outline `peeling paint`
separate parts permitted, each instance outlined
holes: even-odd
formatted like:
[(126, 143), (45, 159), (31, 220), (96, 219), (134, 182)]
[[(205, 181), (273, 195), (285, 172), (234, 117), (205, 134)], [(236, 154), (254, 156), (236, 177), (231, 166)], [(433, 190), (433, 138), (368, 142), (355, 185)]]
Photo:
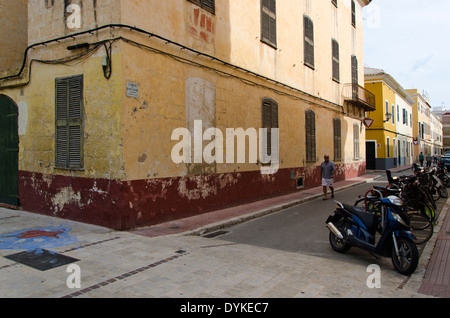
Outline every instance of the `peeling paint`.
[(81, 202), (81, 196), (80, 192), (75, 193), (71, 187), (67, 187), (62, 189), (51, 198), (52, 203), (54, 207), (54, 213), (55, 215), (63, 211), (65, 205), (69, 205), (74, 204), (81, 208), (83, 205)]

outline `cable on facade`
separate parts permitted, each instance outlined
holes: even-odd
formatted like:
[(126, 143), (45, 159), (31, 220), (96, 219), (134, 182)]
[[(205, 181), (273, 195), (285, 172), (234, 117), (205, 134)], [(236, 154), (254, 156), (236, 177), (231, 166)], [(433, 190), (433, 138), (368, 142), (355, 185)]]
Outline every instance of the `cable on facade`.
[[(179, 47), (183, 50), (186, 50), (209, 59), (215, 61), (232, 68), (246, 73), (297, 92), (316, 100), (321, 101), (339, 108), (343, 112), (342, 105), (337, 104), (319, 97), (310, 94), (299, 89), (280, 82), (227, 62), (205, 53), (193, 49), (158, 35), (133, 26), (121, 24), (110, 24), (103, 26), (42, 42), (31, 45), (25, 51), (23, 63), (21, 68), (17, 74), (0, 78), (0, 81), (15, 78), (21, 76), (26, 66), (27, 59), (29, 50), (39, 46), (46, 46), (51, 43), (55, 42), (59, 43), (66, 39), (76, 39), (76, 37), (87, 34), (91, 34), (97, 31), (108, 28), (112, 29), (119, 28), (124, 28), (144, 34), (150, 37), (154, 37), (165, 42), (165, 44), (170, 44)], [(127, 41), (130, 43), (134, 42), (138, 46), (152, 50), (156, 53), (164, 54), (173, 58), (176, 58), (180, 61), (188, 61), (194, 65), (209, 69), (218, 73), (236, 78), (250, 85), (257, 85), (272, 90), (278, 94), (293, 97), (299, 100), (305, 101), (312, 104), (312, 101), (260, 84), (254, 82), (235, 75), (206, 66), (188, 59), (176, 56), (172, 54), (155, 49), (145, 45), (122, 37), (98, 42), (104, 44), (107, 54), (107, 67), (104, 67), (104, 76), (109, 79), (112, 73), (111, 48), (112, 44), (110, 41), (120, 40), (119, 39)], [(36, 61), (49, 64), (53, 61), (31, 60), (29, 74), (31, 74), (31, 62)], [(30, 78), (28, 82), (23, 84), (19, 84), (3, 87), (12, 87), (25, 86), (29, 84)], [(315, 104), (316, 106), (320, 106), (329, 109), (328, 107)], [(63, 59), (58, 60), (54, 60), (55, 64)], [(109, 47), (105, 44), (109, 41)], [(76, 56), (72, 59), (80, 58)], [(99, 47), (95, 46), (96, 50)], [(92, 51), (89, 48), (88, 52)]]

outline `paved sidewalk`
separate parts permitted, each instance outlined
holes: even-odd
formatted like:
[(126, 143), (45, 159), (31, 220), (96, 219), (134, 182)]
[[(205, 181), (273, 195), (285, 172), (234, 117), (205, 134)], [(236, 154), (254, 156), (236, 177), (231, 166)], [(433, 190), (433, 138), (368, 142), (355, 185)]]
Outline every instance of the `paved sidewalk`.
[[(428, 278), (436, 277), (433, 268), (427, 267), (428, 263), (441, 262), (443, 253), (432, 254), (438, 238), (426, 245), (417, 271), (410, 277), (403, 276), (394, 271), (390, 259), (369, 259), (381, 267), (381, 288), (369, 289), (366, 283), (369, 275), (367, 271), (368, 259), (345, 255), (334, 261), (315, 256), (227, 242), (219, 239), (186, 234), (198, 234), (216, 230), (227, 225), (276, 211), (321, 196), (321, 187), (296, 194), (264, 200), (247, 205), (210, 213), (205, 215), (171, 222), (130, 232), (120, 232), (100, 227), (18, 211), (0, 208), (0, 297), (90, 297), (94, 298), (107, 297), (134, 298), (138, 297), (199, 298), (349, 298), (444, 297), (435, 291), (431, 293), (421, 288)], [(335, 183), (337, 191), (372, 180), (376, 175), (367, 175), (362, 177)], [(69, 264), (79, 265), (81, 288), (69, 288), (76, 280), (75, 271), (67, 272)], [(449, 207), (446, 203), (441, 217), (445, 216)], [(28, 252), (32, 248), (37, 248), (37, 253)], [(50, 261), (42, 262), (44, 256), (49, 257)], [(442, 229), (448, 230), (448, 223)], [(36, 270), (37, 265), (45, 267)]]

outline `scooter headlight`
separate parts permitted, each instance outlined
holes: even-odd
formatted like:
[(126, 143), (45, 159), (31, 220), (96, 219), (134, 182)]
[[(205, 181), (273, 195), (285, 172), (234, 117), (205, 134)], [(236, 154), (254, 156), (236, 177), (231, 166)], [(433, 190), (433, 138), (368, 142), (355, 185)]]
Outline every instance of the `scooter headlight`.
[(397, 214), (398, 213), (392, 212), (392, 215), (394, 219), (406, 227), (410, 228), (409, 227), (409, 225)]
[(403, 204), (403, 202), (399, 197), (395, 196), (389, 196), (388, 198), (390, 202), (398, 206), (402, 206)]

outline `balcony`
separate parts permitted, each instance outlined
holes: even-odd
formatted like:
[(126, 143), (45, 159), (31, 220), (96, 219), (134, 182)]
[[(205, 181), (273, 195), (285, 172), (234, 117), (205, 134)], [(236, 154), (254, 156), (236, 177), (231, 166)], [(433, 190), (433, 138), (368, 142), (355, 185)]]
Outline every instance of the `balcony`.
[(345, 101), (359, 107), (363, 108), (367, 112), (376, 110), (375, 95), (370, 92), (363, 87), (357, 84), (344, 84), (344, 91), (343, 89), (344, 101)]

